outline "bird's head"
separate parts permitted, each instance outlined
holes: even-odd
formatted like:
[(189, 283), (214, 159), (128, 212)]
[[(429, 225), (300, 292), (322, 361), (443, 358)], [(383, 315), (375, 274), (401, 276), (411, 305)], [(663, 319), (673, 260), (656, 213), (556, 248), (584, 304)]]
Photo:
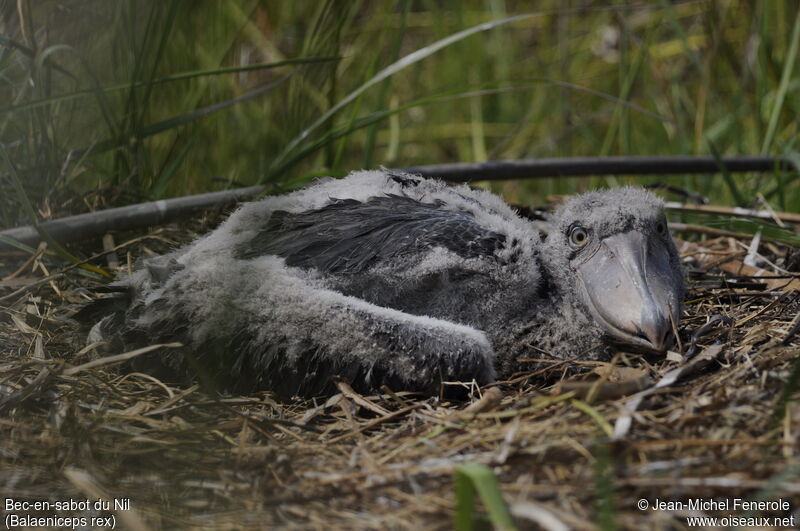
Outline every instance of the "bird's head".
[(553, 281), (583, 304), (599, 326), (611, 340), (659, 352), (665, 351), (673, 338), (673, 330), (680, 318), (684, 293), (684, 279), (677, 251), (668, 230), (662, 200), (642, 189), (625, 187), (579, 195), (569, 200), (554, 214), (551, 228), (547, 235), (545, 256)]

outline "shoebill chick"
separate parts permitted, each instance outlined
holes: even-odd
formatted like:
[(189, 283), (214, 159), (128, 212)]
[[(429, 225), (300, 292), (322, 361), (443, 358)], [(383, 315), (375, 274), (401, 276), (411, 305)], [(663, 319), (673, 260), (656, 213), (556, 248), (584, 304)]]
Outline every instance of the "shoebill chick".
[(167, 255), (144, 261), (144, 266), (112, 287), (119, 294), (96, 301), (85, 314), (106, 314), (90, 331), (89, 341), (104, 339), (120, 350), (177, 339), (187, 347), (183, 353), (160, 353), (162, 363), (180, 369), (188, 360), (235, 389), (270, 389), (283, 396), (324, 394), (332, 391), (332, 377), (339, 374), (362, 392), (386, 384), (392, 389), (438, 393), (442, 381), (476, 381), (482, 385), (520, 369), (519, 357), (598, 359), (608, 354), (608, 343), (622, 343), (644, 351), (665, 351), (681, 315), (684, 285), (678, 254), (668, 232), (661, 200), (644, 190), (626, 187), (575, 196), (554, 213), (546, 237), (493, 193), (387, 171), (361, 171), (340, 180), (323, 180), (301, 191), (244, 204), (213, 232)]

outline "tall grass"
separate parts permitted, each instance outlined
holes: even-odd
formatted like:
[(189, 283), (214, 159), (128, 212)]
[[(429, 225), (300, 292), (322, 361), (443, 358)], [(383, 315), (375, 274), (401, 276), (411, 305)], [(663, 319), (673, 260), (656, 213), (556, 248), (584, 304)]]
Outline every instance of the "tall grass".
[[(797, 157), (800, 71), (796, 66), (800, 21), (796, 2), (703, 1), (624, 6), (543, 0), (534, 4), (510, 0), (473, 0), (456, 4), (406, 0), (375, 2), (205, 2), (142, 0), (25, 0), (0, 3), (0, 136), (40, 217), (135, 201), (263, 182), (282, 189), (321, 174), (341, 174), (361, 167), (555, 156), (675, 154), (753, 154), (762, 152)], [(513, 202), (540, 201), (544, 195), (606, 184), (661, 181), (693, 189), (719, 203), (748, 203), (759, 189), (776, 209), (800, 210), (800, 181), (796, 172), (781, 175), (685, 176), (634, 178), (613, 177), (491, 184)], [(6, 227), (32, 221), (6, 170), (0, 167), (0, 224)], [(479, 24), (525, 13), (533, 14), (460, 39), (450, 38)], [(378, 79), (377, 74), (432, 44), (454, 41)]]

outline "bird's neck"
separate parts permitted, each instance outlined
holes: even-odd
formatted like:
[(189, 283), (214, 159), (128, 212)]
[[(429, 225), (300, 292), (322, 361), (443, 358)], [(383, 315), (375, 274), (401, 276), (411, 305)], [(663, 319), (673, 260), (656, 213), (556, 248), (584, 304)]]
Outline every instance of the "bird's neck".
[(541, 361), (525, 361), (528, 360), (555, 360), (578, 359), (585, 360), (600, 359), (608, 353), (602, 341), (602, 332), (572, 287), (557, 285), (554, 277), (544, 270), (536, 303), (529, 305), (527, 310), (505, 324), (493, 340), (498, 358), (499, 371), (503, 376), (543, 366)]

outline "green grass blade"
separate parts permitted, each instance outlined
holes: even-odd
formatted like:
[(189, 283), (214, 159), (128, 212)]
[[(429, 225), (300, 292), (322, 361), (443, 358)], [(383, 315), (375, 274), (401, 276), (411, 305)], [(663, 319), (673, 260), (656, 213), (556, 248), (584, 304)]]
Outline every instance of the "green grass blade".
[(716, 228), (751, 236), (761, 231), (762, 240), (782, 243), (789, 246), (800, 248), (800, 235), (790, 228), (781, 228), (771, 221), (762, 219), (742, 217), (735, 215), (692, 212), (682, 212), (682, 218), (685, 223), (700, 225), (712, 228)]
[[(149, 76), (144, 84), (144, 94), (138, 104), (143, 108), (147, 108), (152, 92), (154, 85), (153, 81), (156, 77), (157, 70), (164, 58), (166, 47), (174, 27), (179, 5), (175, 1), (167, 4), (167, 10), (166, 20), (163, 24), (154, 58), (150, 67), (150, 71)], [(154, 3), (154, 12), (158, 4)]]
[(593, 419), (600, 429), (603, 431), (606, 436), (610, 437), (613, 433), (613, 428), (607, 420), (593, 407), (589, 403), (576, 399), (571, 400), (571, 405), (580, 411), (586, 414)]
[[(405, 0), (403, 4), (401, 21), (392, 46), (391, 55), (393, 61), (396, 61), (400, 53), (402, 42), (405, 35), (411, 1)], [(364, 150), (364, 157), (363, 168), (371, 168), (373, 164), (373, 154), (378, 131), (378, 124), (375, 122), (368, 132)], [(380, 108), (384, 106), (388, 95), (390, 84), (388, 79), (383, 82), (378, 98), (378, 107)]]
[(456, 503), (454, 518), (454, 528), (459, 531), (471, 531), (475, 526), (476, 515), (475, 514), (475, 490), (472, 483), (472, 479), (466, 474), (457, 470), (454, 479), (454, 484)]
[(777, 125), (784, 102), (794, 66), (797, 59), (798, 45), (800, 42), (800, 11), (799, 9), (794, 24), (789, 48), (786, 58), (774, 105), (772, 111), (763, 143), (761, 149), (761, 153), (767, 153), (772, 144), (777, 127)]
[(454, 527), (460, 531), (469, 531), (475, 528), (474, 493), (477, 492), (488, 513), (489, 519), (496, 530), (511, 531), (517, 529), (493, 472), (485, 465), (474, 463), (466, 463), (457, 467), (455, 472), (456, 512), (454, 516)]
[[(620, 88), (619, 101), (629, 103), (628, 101), (634, 82), (639, 76), (639, 72), (645, 55), (641, 48), (636, 54), (632, 64), (626, 73)], [(623, 125), (623, 117), (622, 110), (626, 106), (616, 106), (611, 121), (599, 153), (604, 156), (609, 154), (616, 138), (621, 132)]]
[[(275, 175), (279, 175), (285, 171), (294, 164), (306, 158), (311, 154), (321, 149), (336, 139), (346, 136), (357, 130), (376, 123), (384, 119), (398, 114), (412, 108), (455, 99), (466, 98), (482, 95), (512, 91), (520, 88), (451, 92), (445, 93), (423, 98), (391, 109), (379, 111), (352, 121), (344, 126), (335, 127), (323, 135), (307, 143), (294, 153), (279, 166), (273, 169)], [(301, 177), (283, 181), (281, 188), (292, 187), (307, 182)], [(264, 182), (266, 176), (262, 176), (259, 184)]]
[[(111, 135), (118, 135), (119, 133), (112, 118), (111, 105), (104, 92), (99, 86), (99, 81), (89, 63), (83, 55), (78, 50), (71, 46), (61, 44), (51, 46), (44, 50), (36, 57), (37, 68), (41, 68), (41, 66), (49, 61), (50, 56), (58, 52), (67, 52), (78, 58), (84, 70), (89, 76), (95, 88), (86, 90), (87, 95), (94, 95), (102, 116)], [(0, 113), (4, 112), (0, 109)]]
[(159, 199), (163, 198), (168, 187), (176, 175), (178, 170), (181, 166), (189, 153), (194, 146), (194, 139), (191, 139), (173, 159), (159, 175), (152, 187), (150, 189), (150, 194), (153, 199)]
[(0, 114), (11, 113), (29, 110), (44, 106), (95, 95), (98, 90), (107, 93), (143, 87), (146, 83), (157, 84), (188, 80), (196, 78), (271, 69), (288, 66), (330, 62), (340, 60), (340, 57), (315, 57), (313, 58), (303, 58), (264, 63), (257, 63), (241, 66), (189, 71), (158, 78), (148, 82), (140, 81), (104, 87), (80, 90), (70, 93), (57, 95), (30, 101), (12, 106), (0, 107)]
[(729, 170), (722, 162), (721, 156), (714, 143), (707, 139), (707, 143), (716, 163), (719, 168), (724, 180), (730, 191), (737, 205), (737, 206), (744, 207), (746, 203), (742, 194), (738, 188)]
[(601, 440), (595, 445), (593, 454), (595, 458), (595, 491), (597, 518), (598, 528), (604, 531), (612, 531), (617, 528), (616, 524), (615, 511), (613, 499), (614, 490), (613, 475), (613, 465), (608, 444), (605, 440)]
[(794, 360), (790, 375), (783, 387), (773, 410), (772, 421), (774, 426), (780, 425), (784, 418), (788, 404), (792, 397), (800, 388), (800, 357)]
[[(36, 57), (36, 52), (30, 48), (3, 35), (0, 35), (0, 45), (15, 49), (32, 59)], [(50, 67), (59, 72), (76, 81), (77, 77), (71, 72), (59, 65), (51, 63), (49, 60), (44, 63), (47, 67)]]
[(487, 159), (486, 141), (484, 127), (484, 114), (481, 96), (474, 96), (470, 98), (470, 123), (472, 156), (472, 160), (478, 162), (485, 162)]
[[(346, 127), (339, 127), (331, 129), (324, 135), (310, 141), (283, 160), (279, 165), (272, 166), (270, 175), (280, 175), (293, 165), (326, 146), (329, 142), (347, 135), (355, 131), (412, 108), (439, 102), (520, 91), (524, 91), (540, 88), (543, 83), (555, 86), (563, 86), (570, 89), (588, 93), (631, 108), (661, 120), (668, 119), (633, 104), (610, 95), (571, 83), (564, 83), (546, 79), (534, 80), (532, 85), (507, 86), (502, 88), (479, 88), (471, 87), (466, 90), (462, 89), (450, 91), (430, 96), (390, 109), (376, 112), (348, 123)], [(301, 184), (306, 181), (296, 178), (283, 183), (283, 188), (290, 185), (287, 183)], [(263, 175), (257, 183), (261, 184), (268, 180), (269, 175)], [(480, 84), (481, 87), (488, 87), (494, 84)]]
[(660, 5), (666, 12), (668, 16), (670, 25), (676, 34), (680, 38), (684, 51), (691, 61), (698, 73), (702, 73), (702, 68), (698, 53), (690, 45), (688, 37), (675, 12), (674, 6), (667, 0), (660, 0)]
[(499, 20), (481, 24), (453, 34), (430, 45), (415, 51), (388, 66), (339, 101), (291, 141), (287, 145), (282, 152), (276, 159), (276, 164), (280, 164), (285, 157), (291, 153), (318, 128), (325, 123), (340, 110), (353, 101), (370, 88), (400, 71), (426, 58), (444, 48), (477, 33), (489, 30), (502, 25), (533, 17), (536, 14), (522, 14)]
[(778, 171), (775, 173), (776, 178), (776, 182), (769, 191), (763, 194), (768, 201), (777, 195), (781, 206), (781, 210), (793, 209), (796, 211), (800, 205), (794, 196), (792, 203), (787, 203), (787, 199), (788, 195), (786, 191), (791, 184), (800, 180), (800, 153), (790, 152), (786, 152), (783, 156), (792, 162), (794, 169), (788, 172)]
[(183, 72), (154, 79), (151, 83), (163, 83), (186, 80), (195, 78), (228, 74), (272, 69), (287, 66), (292, 66), (332, 62), (341, 60), (341, 56), (329, 56), (325, 57), (314, 57), (289, 59), (278, 61), (262, 63), (256, 63), (245, 65)]
[(32, 254), (36, 253), (36, 249), (17, 241), (17, 240), (1, 235), (0, 236), (0, 242), (8, 245), (26, 253)]
[[(238, 97), (205, 107), (142, 127), (138, 132), (136, 138), (140, 140), (186, 124), (205, 117), (237, 104), (247, 101), (277, 87), (289, 79), (292, 73)], [(101, 153), (124, 145), (129, 139), (121, 137), (106, 140), (97, 144), (94, 149), (96, 153)]]

